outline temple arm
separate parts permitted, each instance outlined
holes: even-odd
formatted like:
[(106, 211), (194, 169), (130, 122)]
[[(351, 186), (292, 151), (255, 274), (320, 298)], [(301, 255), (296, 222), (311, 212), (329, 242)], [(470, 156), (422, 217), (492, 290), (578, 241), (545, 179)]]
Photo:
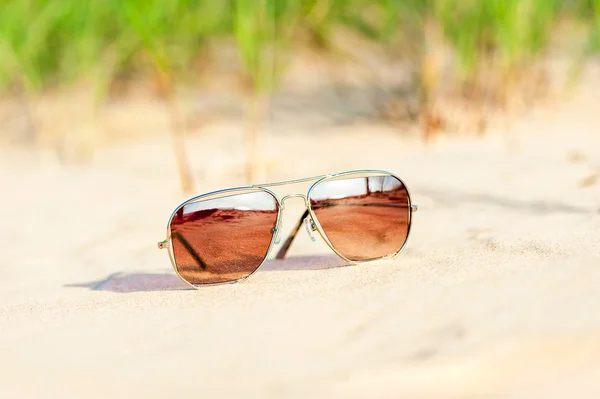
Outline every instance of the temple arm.
[(278, 252), (276, 256), (276, 259), (283, 259), (285, 256), (291, 244), (298, 232), (304, 220), (309, 214), (308, 208), (300, 218), (293, 230), (292, 234), (287, 238)]
[(172, 235), (172, 239), (177, 239), (183, 246), (197, 263), (201, 268), (203, 270), (207, 270), (207, 266), (206, 264), (200, 256), (194, 249), (192, 246), (182, 234), (178, 232), (177, 232)]
[[(305, 218), (309, 216), (309, 212), (307, 208), (293, 229), (292, 233), (286, 240), (276, 255), (276, 259), (284, 259), (293, 241), (301, 227), (303, 222)], [(355, 204), (349, 203), (343, 205), (348, 206), (371, 206), (394, 207), (404, 207), (404, 205), (390, 204), (373, 204), (369, 203), (363, 204)], [(334, 206), (338, 204), (332, 203), (324, 203), (318, 205), (321, 207)], [(411, 212), (416, 212), (418, 209), (418, 205), (411, 205)]]

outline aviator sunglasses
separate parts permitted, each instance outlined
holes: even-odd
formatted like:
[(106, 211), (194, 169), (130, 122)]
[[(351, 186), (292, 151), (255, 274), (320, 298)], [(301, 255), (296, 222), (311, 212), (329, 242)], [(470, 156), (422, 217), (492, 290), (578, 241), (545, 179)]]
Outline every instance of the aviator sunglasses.
[[(182, 280), (195, 288), (204, 285), (235, 282), (246, 279), (260, 268), (275, 245), (279, 244), (281, 233), (281, 217), (285, 201), (290, 198), (303, 198), (306, 208), (300, 219), (277, 253), (276, 258), (283, 259), (301, 226), (305, 223), (309, 232), (317, 231), (330, 248), (340, 257), (351, 264), (396, 257), (405, 246), (411, 229), (412, 214), (418, 210), (417, 205), (412, 205), (408, 189), (400, 178), (386, 171), (359, 170), (293, 180), (226, 189), (205, 194), (189, 199), (177, 207), (168, 221), (166, 239), (157, 244), (160, 249), (168, 249), (170, 259), (176, 272)], [(269, 187), (308, 182), (314, 181), (306, 194), (292, 194), (279, 198)]]

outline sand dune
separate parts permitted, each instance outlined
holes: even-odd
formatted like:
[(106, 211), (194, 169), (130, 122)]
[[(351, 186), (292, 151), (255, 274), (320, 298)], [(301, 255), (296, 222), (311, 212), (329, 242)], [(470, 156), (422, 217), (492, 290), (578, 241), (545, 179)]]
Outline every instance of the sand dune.
[[(270, 260), (245, 283), (189, 291), (174, 275), (165, 251), (156, 250), (156, 241), (163, 239), (168, 215), (182, 199), (166, 135), (101, 151), (91, 165), (40, 170), (30, 153), (18, 149), (0, 155), (0, 254), (0, 397), (257, 397), (362, 397), (385, 398), (412, 397), (596, 397), (600, 396), (600, 186), (589, 178), (600, 171), (600, 123), (596, 83), (591, 83), (565, 107), (536, 111), (504, 131), (497, 131), (482, 139), (450, 138), (426, 146), (381, 126), (349, 126), (318, 132), (319, 146), (312, 145), (315, 133), (299, 131), (273, 136), (269, 146), (270, 181), (357, 168), (389, 169), (404, 178), (419, 208), (406, 251), (397, 259), (347, 267), (319, 239), (313, 244), (302, 230), (285, 261)], [(241, 157), (230, 144), (238, 139), (239, 125), (223, 125), (189, 139), (190, 150), (198, 176), (203, 176), (200, 192), (240, 184)], [(302, 200), (291, 199), (283, 212), (286, 234), (302, 212)], [(208, 173), (221, 158), (232, 163), (218, 174)], [(308, 189), (300, 184), (286, 193)], [(205, 148), (227, 149), (206, 153)]]

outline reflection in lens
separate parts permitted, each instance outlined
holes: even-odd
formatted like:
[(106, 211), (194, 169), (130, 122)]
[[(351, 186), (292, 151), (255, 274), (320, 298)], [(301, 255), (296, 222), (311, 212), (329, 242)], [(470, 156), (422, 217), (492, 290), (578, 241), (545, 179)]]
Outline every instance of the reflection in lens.
[(174, 258), (178, 272), (187, 281), (192, 284), (201, 284), (233, 281), (247, 276), (257, 269), (266, 257), (276, 225), (278, 210), (278, 204), (272, 195), (263, 191), (257, 191), (231, 195), (226, 197), (189, 203), (178, 209), (175, 213), (170, 224)]
[(407, 239), (410, 213), (408, 192), (400, 180), (390, 175), (327, 180), (316, 185), (310, 194), (310, 204), (326, 235), (335, 249), (346, 258), (355, 261), (375, 259), (395, 253), (401, 249)]

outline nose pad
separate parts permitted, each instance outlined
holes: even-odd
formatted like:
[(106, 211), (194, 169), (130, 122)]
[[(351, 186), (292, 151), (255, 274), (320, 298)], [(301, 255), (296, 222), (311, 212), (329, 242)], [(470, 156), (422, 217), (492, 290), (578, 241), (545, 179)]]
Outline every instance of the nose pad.
[(314, 222), (311, 217), (307, 217), (304, 219), (306, 230), (312, 242), (314, 242), (317, 240), (316, 239), (311, 232), (316, 231), (316, 226)]
[(273, 228), (273, 232), (275, 235), (275, 240), (274, 244), (277, 245), (281, 242), (281, 231), (283, 230), (282, 228), (283, 226), (281, 222), (279, 226), (280, 227), (275, 227)]

